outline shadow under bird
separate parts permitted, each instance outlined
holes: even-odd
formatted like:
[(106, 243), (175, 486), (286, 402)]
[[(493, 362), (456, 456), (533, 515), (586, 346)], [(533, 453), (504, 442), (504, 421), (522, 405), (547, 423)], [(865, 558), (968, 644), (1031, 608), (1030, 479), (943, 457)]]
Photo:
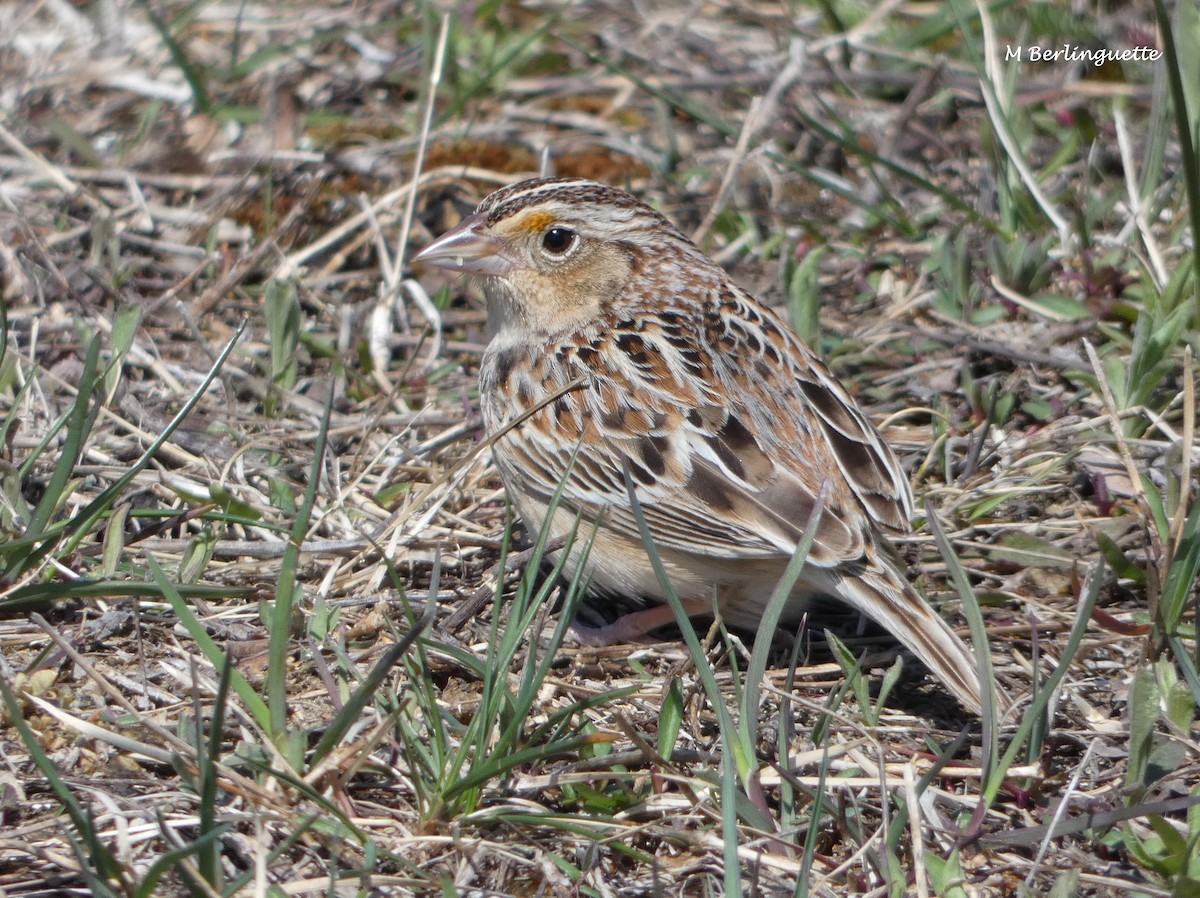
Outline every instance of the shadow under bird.
[(595, 527), (595, 539), (585, 560), (581, 545), (568, 549), (567, 575), (584, 563), (595, 590), (655, 602), (597, 630), (579, 630), (587, 641), (607, 643), (637, 639), (674, 618), (645, 550), (623, 472), (630, 471), (638, 503), (673, 587), (691, 616), (716, 611), (729, 626), (754, 631), (824, 489), (826, 498), (815, 538), (782, 620), (795, 623), (815, 596), (831, 594), (883, 626), (920, 659), (966, 708), (979, 712), (980, 688), (974, 655), (905, 579), (885, 537), (908, 532), (913, 506), (909, 482), (891, 450), (842, 385), (779, 317), (743, 290), (663, 216), (624, 191), (581, 179), (534, 179), (511, 185), (486, 197), (475, 212), (412, 259), (476, 278), (487, 295), (491, 338), (481, 363), (480, 392), (485, 429), (492, 436), (524, 418), (493, 444), (494, 461), (520, 517), (534, 534), (547, 529), (551, 538), (571, 533), (579, 519)]

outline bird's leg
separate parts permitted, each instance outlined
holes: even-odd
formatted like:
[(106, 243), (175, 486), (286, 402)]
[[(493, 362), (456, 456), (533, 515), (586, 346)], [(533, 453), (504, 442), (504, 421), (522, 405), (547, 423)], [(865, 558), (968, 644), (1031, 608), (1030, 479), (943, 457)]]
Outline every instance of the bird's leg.
[[(628, 613), (608, 625), (594, 628), (573, 623), (570, 630), (572, 637), (581, 644), (592, 646), (606, 646), (623, 643), (651, 643), (657, 641), (649, 638), (648, 634), (655, 629), (676, 622), (671, 606), (663, 604)], [(683, 609), (688, 617), (712, 612), (712, 603), (705, 599), (682, 599)]]

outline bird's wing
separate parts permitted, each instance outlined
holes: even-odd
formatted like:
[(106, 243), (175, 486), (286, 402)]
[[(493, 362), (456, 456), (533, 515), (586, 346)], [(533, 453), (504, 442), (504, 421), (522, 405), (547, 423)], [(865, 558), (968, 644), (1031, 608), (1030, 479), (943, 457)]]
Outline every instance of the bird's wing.
[(892, 451), (831, 372), (780, 320), (735, 287), (711, 304), (706, 323), (705, 342), (714, 347), (714, 374), (725, 395), (738, 398), (738, 411), (752, 420), (767, 449), (780, 465), (794, 471), (836, 468), (835, 479), (843, 482), (873, 524), (887, 531), (907, 532), (913, 508), (910, 484)]
[(578, 376), (583, 383), (551, 401), (498, 440), (494, 450), (508, 482), (517, 479), (525, 490), (547, 504), (569, 470), (560, 498), (563, 507), (603, 520), (604, 526), (635, 542), (640, 540), (636, 518), (629, 506), (623, 471), (628, 469), (647, 523), (659, 546), (712, 558), (744, 559), (788, 556), (794, 550), (826, 480), (829, 494), (809, 561), (829, 568), (860, 559), (873, 526), (903, 529), (911, 506), (907, 482), (890, 452), (835, 379), (778, 321), (732, 292), (703, 323), (688, 315), (661, 315), (606, 325), (560, 352), (532, 363), (545, 365), (541, 384)]

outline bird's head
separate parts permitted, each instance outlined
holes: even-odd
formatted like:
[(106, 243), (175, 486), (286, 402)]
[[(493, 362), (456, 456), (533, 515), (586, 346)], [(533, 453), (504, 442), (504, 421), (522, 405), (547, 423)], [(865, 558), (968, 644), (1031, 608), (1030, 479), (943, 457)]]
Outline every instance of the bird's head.
[(515, 329), (527, 336), (551, 337), (585, 328), (603, 312), (630, 294), (630, 281), (643, 269), (651, 246), (658, 257), (676, 241), (686, 242), (665, 218), (624, 191), (589, 181), (570, 179), (534, 179), (513, 185), (489, 195), (473, 214), (425, 248), (412, 261), (462, 272), (480, 281), (488, 297), (493, 326), (500, 330)]

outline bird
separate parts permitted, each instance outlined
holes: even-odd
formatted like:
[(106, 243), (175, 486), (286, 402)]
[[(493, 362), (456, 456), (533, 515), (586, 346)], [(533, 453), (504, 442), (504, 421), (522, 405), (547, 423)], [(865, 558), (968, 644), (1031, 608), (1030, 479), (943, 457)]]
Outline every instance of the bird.
[(471, 214), (416, 254), (411, 262), (466, 274), (486, 293), (490, 337), (479, 368), (481, 414), (496, 468), (517, 513), (532, 536), (591, 535), (563, 549), (567, 577), (583, 570), (595, 594), (624, 596), (648, 603), (604, 627), (584, 631), (595, 644), (636, 641), (675, 619), (638, 527), (638, 508), (672, 587), (690, 616), (717, 613), (729, 627), (755, 633), (771, 595), (801, 539), (815, 506), (823, 506), (819, 525), (798, 579), (785, 601), (782, 622), (797, 622), (816, 596), (831, 595), (890, 631), (970, 711), (980, 713), (981, 691), (975, 655), (904, 577), (888, 538), (910, 532), (913, 504), (911, 485), (891, 448), (831, 371), (776, 313), (753, 297), (660, 213), (624, 190), (589, 180), (545, 177), (520, 181), (489, 194)]

